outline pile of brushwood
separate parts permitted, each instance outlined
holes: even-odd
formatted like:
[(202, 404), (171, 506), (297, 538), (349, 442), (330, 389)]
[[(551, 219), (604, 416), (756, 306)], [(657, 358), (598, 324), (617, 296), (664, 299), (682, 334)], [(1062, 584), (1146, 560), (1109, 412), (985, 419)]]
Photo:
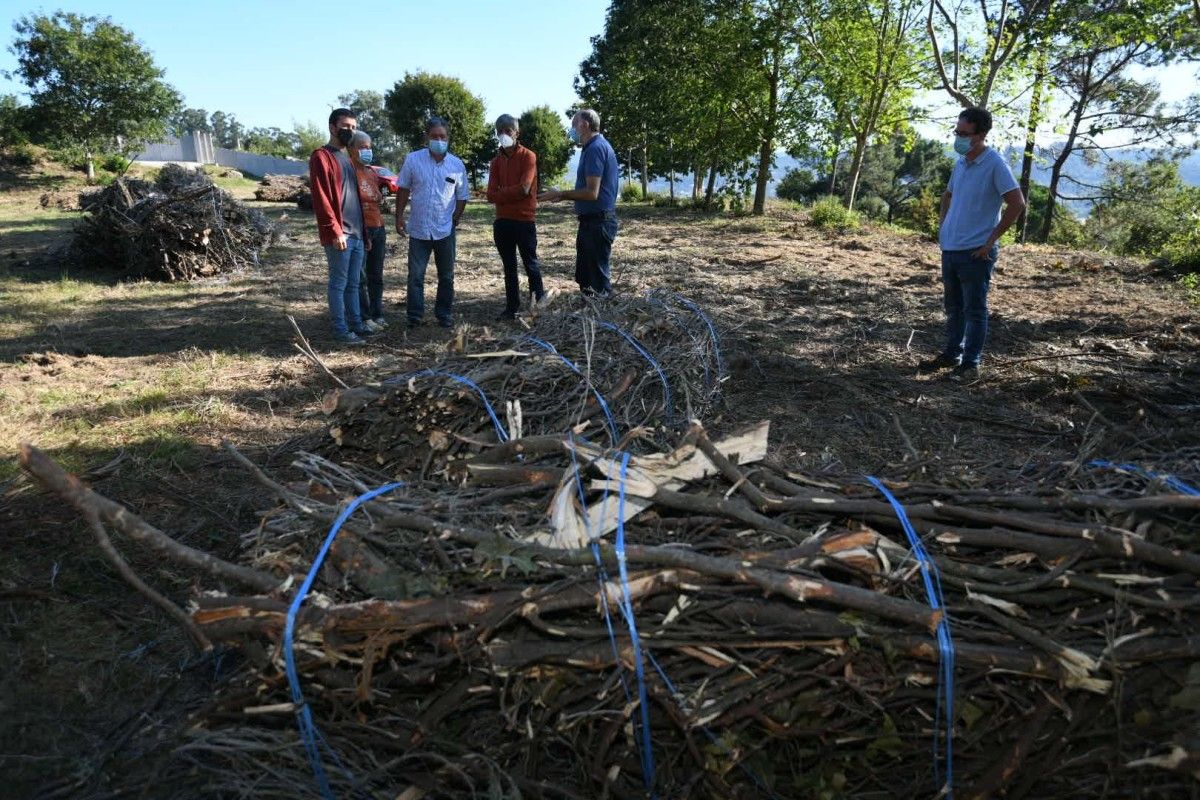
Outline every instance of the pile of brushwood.
[(22, 450), (24, 467), (89, 519), (104, 554), (135, 582), (107, 531), (198, 578), (188, 609), (140, 584), (202, 647), (233, 646), (244, 655), (242, 671), (174, 733), (155, 726), (139, 742), (137, 786), (162, 784), (188, 797), (553, 798), (736, 797), (959, 798), (1188, 797), (1196, 795), (1200, 732), (1200, 554), (1195, 549), (1200, 497), (1186, 484), (1134, 469), (1074, 462), (982, 470), (945, 486), (916, 473), (873, 483), (863, 476), (802, 475), (768, 454), (769, 425), (717, 416), (723, 372), (717, 335), (702, 312), (674, 295), (659, 295), (542, 314), (520, 338), (459, 334), (448, 353), (430, 365), (329, 395), (330, 439), (318, 452), (297, 452), (291, 475), (269, 475), (229, 444), (228, 452), (263, 489), (263, 513), (233, 562), (187, 547), (78, 483), (32, 447)]
[(253, 210), (214, 185), (206, 174), (174, 165), (165, 165), (153, 183), (144, 180), (119, 178), (101, 191), (82, 194), (79, 200), (85, 215), (74, 231), (67, 256), (83, 269), (116, 272), (127, 279), (188, 280), (215, 275), (258, 264), (259, 257), (271, 243), (274, 233), (272, 224), (260, 212)]
[(311, 209), (311, 192), (308, 176), (280, 175), (267, 175), (260, 181), (259, 186), (255, 190), (255, 198), (260, 201), (285, 202), (295, 202), (303, 208), (307, 201), (307, 207)]

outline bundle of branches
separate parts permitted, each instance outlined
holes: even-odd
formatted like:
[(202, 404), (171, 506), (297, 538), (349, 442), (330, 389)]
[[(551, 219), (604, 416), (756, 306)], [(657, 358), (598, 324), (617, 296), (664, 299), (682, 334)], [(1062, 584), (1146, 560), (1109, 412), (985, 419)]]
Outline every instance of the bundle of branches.
[(308, 176), (278, 175), (266, 175), (260, 182), (259, 186), (255, 191), (255, 198), (261, 201), (284, 202), (299, 202), (305, 197), (311, 195)]
[(671, 451), (630, 456), (630, 435), (614, 450), (588, 444), (569, 432), (486, 444), (463, 459), (458, 483), (416, 478), (347, 510), (346, 501), (386, 482), (387, 476), (302, 453), (295, 462), (304, 479), (281, 484), (229, 449), (277, 502), (247, 538), (238, 564), (182, 545), (60, 472), (44, 455), (25, 447), (23, 466), (88, 517), (111, 560), (106, 523), (171, 562), (200, 571), (205, 586), (188, 615), (159, 598), (202, 645), (229, 642), (247, 654), (246, 671), (142, 762), (172, 777), (172, 791), (198, 797), (294, 797), (299, 786), (322, 787), (328, 797), (929, 797), (952, 788), (957, 797), (1179, 797), (1195, 793), (1200, 726), (1200, 554), (1193, 552), (1200, 500), (1188, 486), (1101, 465), (1052, 467), (1021, 492), (804, 476), (768, 459), (765, 423), (720, 441), (692, 426)]
[(70, 256), (85, 269), (114, 270), (131, 279), (191, 280), (258, 264), (258, 255), (268, 247), (273, 237), (273, 226), (260, 212), (252, 210), (213, 184), (205, 173), (167, 164), (154, 183), (120, 178), (101, 192), (81, 198), (86, 214), (75, 230), (70, 247)]
[(330, 417), (331, 446), (323, 451), (341, 463), (366, 465), (390, 475), (455, 476), (452, 465), (506, 439), (530, 438), (576, 430), (615, 446), (622, 431), (640, 431), (632, 447), (664, 447), (689, 419), (707, 420), (719, 397), (724, 367), (718, 336), (707, 315), (686, 298), (665, 293), (640, 296), (618, 296), (585, 304), (575, 310), (546, 310), (534, 316), (528, 331), (515, 337), (469, 336), (461, 330), (450, 352), (424, 370), (379, 375), (377, 383), (331, 393), (323, 408)]

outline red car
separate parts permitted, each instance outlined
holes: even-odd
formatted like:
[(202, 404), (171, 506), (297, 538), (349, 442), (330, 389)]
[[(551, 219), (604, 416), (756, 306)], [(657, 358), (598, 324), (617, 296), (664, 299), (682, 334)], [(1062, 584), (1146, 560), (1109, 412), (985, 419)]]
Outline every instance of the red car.
[(380, 177), (383, 190), (388, 194), (395, 195), (398, 190), (398, 175), (386, 168), (372, 165), (370, 168)]

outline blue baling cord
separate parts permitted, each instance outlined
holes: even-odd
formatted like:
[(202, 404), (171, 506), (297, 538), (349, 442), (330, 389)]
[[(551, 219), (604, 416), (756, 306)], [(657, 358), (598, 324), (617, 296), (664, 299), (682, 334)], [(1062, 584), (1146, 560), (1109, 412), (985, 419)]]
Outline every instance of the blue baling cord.
[(294, 637), (296, 617), (337, 534), (345, 522), (360, 505), (376, 497), (404, 485), (400, 481), (376, 488), (356, 498), (338, 515), (314, 560), (306, 577), (289, 606), (284, 631), (284, 645), (285, 669), (296, 714), (299, 731), (323, 798), (333, 800), (333, 793), (321, 759), (318, 739), (324, 741), (315, 725), (310, 709), (305, 702), (295, 662), (294, 647)]
[[(918, 562), (929, 606), (942, 614), (936, 632), (939, 651), (939, 688), (934, 730), (934, 776), (938, 789), (942, 790), (938, 760), (940, 736), (944, 737), (945, 749), (945, 796), (953, 798), (953, 733), (954, 711), (954, 674), (955, 652), (941, 586), (940, 573), (911, 524), (902, 505), (878, 478), (867, 475), (866, 480), (882, 493), (892, 507), (906, 535), (913, 553)], [(939, 729), (944, 725), (944, 733)]]
[(1088, 466), (1102, 468), (1107, 468), (1124, 471), (1131, 472), (1151, 480), (1160, 480), (1168, 487), (1181, 494), (1192, 496), (1200, 496), (1200, 490), (1170, 474), (1151, 471), (1130, 463), (1119, 464), (1106, 460), (1097, 459), (1089, 462)]

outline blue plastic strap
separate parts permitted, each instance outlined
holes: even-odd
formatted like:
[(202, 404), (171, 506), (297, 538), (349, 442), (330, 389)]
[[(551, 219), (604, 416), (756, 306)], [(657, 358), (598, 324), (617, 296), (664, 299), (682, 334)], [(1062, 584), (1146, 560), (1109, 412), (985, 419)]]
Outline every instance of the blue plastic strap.
[[(608, 423), (612, 444), (615, 446), (619, 440), (615, 420), (603, 395), (587, 380), (588, 385), (606, 417)], [(532, 336), (525, 336), (524, 339), (544, 349), (548, 352), (556, 356), (576, 374), (584, 377), (581, 369), (572, 361), (562, 354), (550, 343)]]
[(376, 488), (356, 498), (338, 515), (312, 564), (308, 573), (288, 609), (284, 633), (285, 670), (293, 703), (296, 709), (298, 728), (322, 796), (328, 800), (333, 800), (332, 789), (321, 759), (319, 741), (323, 741), (312, 717), (311, 711), (305, 702), (295, 662), (294, 637), (296, 617), (339, 530), (356, 509), (369, 500), (404, 485), (400, 481)]
[(1117, 464), (1111, 461), (1098, 459), (1090, 462), (1087, 466), (1112, 469), (1130, 472), (1149, 479), (1162, 481), (1166, 486), (1179, 493), (1191, 496), (1200, 496), (1200, 490), (1172, 475), (1167, 473), (1160, 473), (1145, 469), (1132, 463)]
[[(945, 780), (945, 797), (953, 797), (953, 734), (954, 712), (954, 674), (955, 652), (941, 586), (940, 573), (909, 520), (903, 506), (878, 478), (867, 475), (865, 479), (884, 495), (900, 522), (914, 555), (918, 562), (928, 602), (931, 608), (942, 612), (936, 631), (939, 653), (939, 689), (935, 717), (934, 740), (934, 779), (938, 789), (942, 790), (938, 760), (940, 735), (944, 742)], [(940, 731), (944, 724), (944, 732)]]
[(595, 319), (596, 324), (613, 331), (624, 338), (651, 366), (657, 372), (663, 387), (665, 407), (664, 411), (668, 422), (672, 421), (674, 416), (672, 396), (668, 379), (664, 371), (653, 357), (635, 337), (612, 323), (603, 320)]
[[(597, 568), (597, 575), (602, 609), (617, 671), (627, 702), (632, 698), (621, 660), (607, 595), (608, 574), (602, 559), (598, 539), (592, 535), (590, 518), (587, 512), (586, 498), (574, 445), (574, 436), (569, 434), (571, 441), (570, 454), (575, 476), (575, 481), (586, 534), (590, 542), (593, 555)], [(609, 493), (607, 484), (601, 502), (601, 508), (605, 508)]]
[(641, 739), (643, 776), (646, 787), (653, 797), (655, 767), (652, 748), (648, 698), (645, 676), (645, 669), (640, 641), (635, 620), (626, 561), (624, 518), (627, 472), (630, 454), (624, 451), (621, 458), (617, 519), (616, 553), (623, 596), (623, 610), (630, 635), (634, 658), (642, 725), (642, 735)]

